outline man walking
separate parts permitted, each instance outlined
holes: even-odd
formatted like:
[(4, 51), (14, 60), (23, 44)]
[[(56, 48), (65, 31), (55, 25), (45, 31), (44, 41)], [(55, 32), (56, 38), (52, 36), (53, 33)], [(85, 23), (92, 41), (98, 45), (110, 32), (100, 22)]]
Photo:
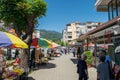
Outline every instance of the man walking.
[(81, 59), (79, 59), (77, 66), (77, 72), (79, 75), (79, 80), (88, 80), (88, 76), (87, 65), (85, 61), (87, 58), (88, 57), (84, 54), (81, 55)]
[(97, 67), (97, 80), (110, 80), (110, 72), (109, 74), (110, 71), (109, 64), (105, 62), (105, 56), (100, 56), (100, 61), (101, 61), (99, 65)]
[(76, 49), (77, 48), (73, 47), (73, 57), (75, 57), (76, 53)]

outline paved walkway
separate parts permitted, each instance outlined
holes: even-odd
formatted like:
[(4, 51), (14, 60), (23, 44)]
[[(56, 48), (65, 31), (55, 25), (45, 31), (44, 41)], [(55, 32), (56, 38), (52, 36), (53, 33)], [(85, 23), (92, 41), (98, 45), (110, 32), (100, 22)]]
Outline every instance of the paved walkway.
[[(46, 65), (40, 66), (40, 67), (39, 69), (31, 73), (29, 76), (30, 77), (29, 80), (78, 80), (78, 74), (76, 73), (77, 69), (77, 67), (76, 69), (77, 59), (72, 57), (72, 54), (68, 55), (63, 55), (60, 57), (55, 58), (54, 60), (50, 60), (48, 64), (45, 66)], [(94, 68), (90, 68), (88, 69), (89, 73), (89, 80), (96, 80), (96, 70)]]

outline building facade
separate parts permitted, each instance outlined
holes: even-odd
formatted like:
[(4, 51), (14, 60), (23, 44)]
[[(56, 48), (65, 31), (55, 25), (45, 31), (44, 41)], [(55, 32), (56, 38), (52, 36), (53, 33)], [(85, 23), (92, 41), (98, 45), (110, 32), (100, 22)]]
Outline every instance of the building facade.
[(96, 0), (95, 5), (97, 11), (100, 12), (108, 12), (108, 20), (111, 20), (116, 17), (120, 15), (120, 0)]
[(114, 43), (120, 40), (120, 35), (119, 37), (120, 31), (120, 0), (96, 0), (95, 5), (97, 11), (100, 12), (107, 12), (108, 14), (108, 22), (104, 23), (103, 25), (98, 28), (100, 29), (97, 29), (92, 32), (91, 33), (92, 38), (93, 36), (97, 38), (97, 42), (100, 43)]
[(64, 43), (68, 41), (66, 41), (67, 39), (66, 40), (67, 36), (67, 32), (65, 28), (62, 32), (62, 40)]
[(90, 31), (84, 35), (79, 37), (79, 39), (83, 40), (87, 39), (90, 40), (86, 42), (95, 42), (95, 40), (97, 44), (112, 44), (119, 41), (120, 39), (120, 5), (119, 7), (120, 3), (120, 0), (96, 0), (95, 5), (96, 10), (99, 12), (108, 12), (108, 21), (105, 23), (104, 23), (96, 28)]
[(1, 20), (0, 22), (0, 28), (3, 28), (3, 24), (4, 24)]
[[(79, 41), (83, 41), (87, 40), (86, 43), (87, 44), (91, 43), (92, 41), (96, 46), (94, 46), (94, 49), (95, 53), (93, 54), (96, 54), (95, 56), (95, 60), (94, 62), (96, 67), (96, 62), (97, 49), (97, 44), (102, 44), (111, 46), (109, 47), (108, 48), (108, 53), (112, 59), (115, 63), (116, 64), (120, 65), (120, 47), (119, 49), (120, 45), (120, 0), (96, 0), (95, 5), (97, 11), (100, 12), (107, 12), (108, 14), (108, 21), (104, 23), (103, 24), (98, 26), (98, 27), (94, 29), (79, 37)], [(108, 44), (112, 44), (112, 46), (110, 45)], [(120, 79), (120, 76), (119, 75), (119, 79)], [(85, 44), (84, 42), (83, 44)], [(88, 48), (88, 45), (87, 46)]]
[(89, 31), (90, 31), (97, 27), (100, 23), (98, 22), (85, 22), (87, 23), (73, 22), (75, 23), (71, 23), (66, 25), (66, 29), (64, 29), (62, 33), (63, 37), (62, 39), (64, 43), (67, 42), (70, 44), (75, 44), (75, 40), (79, 38), (79, 36), (80, 36), (88, 32)]
[(34, 30), (33, 35), (32, 37), (35, 38), (40, 38), (40, 31), (38, 30)]

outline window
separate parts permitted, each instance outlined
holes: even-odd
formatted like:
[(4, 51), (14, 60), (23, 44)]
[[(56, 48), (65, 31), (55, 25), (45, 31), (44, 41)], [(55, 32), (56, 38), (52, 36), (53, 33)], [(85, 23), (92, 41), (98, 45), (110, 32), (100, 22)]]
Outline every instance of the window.
[(68, 38), (72, 38), (72, 36), (68, 36)]
[(91, 26), (87, 26), (89, 29), (93, 27)]
[(81, 31), (76, 31), (76, 34), (79, 34), (80, 32)]

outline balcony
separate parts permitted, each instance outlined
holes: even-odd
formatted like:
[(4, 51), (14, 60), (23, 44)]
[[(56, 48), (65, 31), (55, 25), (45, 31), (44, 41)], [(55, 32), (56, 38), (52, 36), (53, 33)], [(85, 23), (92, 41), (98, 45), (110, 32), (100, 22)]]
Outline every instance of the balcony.
[(108, 10), (108, 5), (107, 7), (108, 3), (112, 0), (96, 0), (95, 5), (96, 10), (100, 12), (107, 12)]

